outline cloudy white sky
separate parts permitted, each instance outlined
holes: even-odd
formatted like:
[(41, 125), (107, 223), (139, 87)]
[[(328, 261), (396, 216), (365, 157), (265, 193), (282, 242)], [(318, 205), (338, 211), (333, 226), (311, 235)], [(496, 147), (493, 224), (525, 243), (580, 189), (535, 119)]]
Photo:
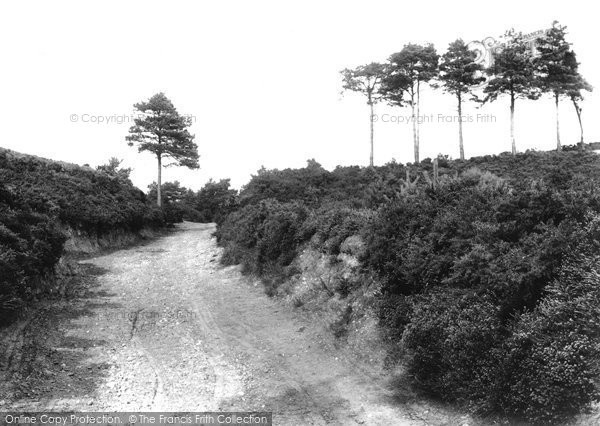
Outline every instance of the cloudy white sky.
[[(297, 167), (314, 157), (326, 167), (368, 163), (368, 110), (363, 98), (349, 93), (342, 97), (339, 70), (373, 61), (383, 61), (407, 42), (433, 42), (442, 53), (450, 42), (459, 37), (467, 41), (500, 35), (510, 27), (529, 32), (548, 27), (555, 18), (568, 27), (569, 37), (581, 63), (581, 72), (600, 91), (600, 60), (597, 52), (598, 26), (592, 3), (581, 1), (420, 2), (380, 1), (142, 1), (13, 1), (0, 4), (0, 118), (2, 125), (0, 146), (45, 157), (95, 166), (114, 156), (124, 159), (124, 165), (134, 168), (133, 180), (142, 189), (155, 179), (155, 160), (148, 154), (140, 154), (125, 144), (133, 104), (163, 90), (181, 113), (195, 116), (193, 128), (201, 157), (201, 170), (168, 168), (164, 173), (164, 180), (180, 180), (184, 185), (197, 189), (210, 178), (231, 177), (235, 187), (243, 184), (262, 165), (271, 168)], [(467, 156), (508, 151), (508, 100), (502, 99), (479, 110), (468, 104), (464, 112), (475, 119), (465, 127), (465, 147)], [(441, 153), (458, 156), (456, 125), (437, 118), (455, 114), (454, 99), (437, 91), (424, 90), (422, 113), (436, 118), (422, 127), (422, 158)], [(522, 101), (517, 104), (517, 148), (551, 149), (555, 144), (552, 100), (546, 98), (537, 102)], [(394, 158), (403, 163), (413, 159), (410, 125), (382, 121), (384, 117), (408, 115), (408, 109), (392, 109), (381, 105), (377, 111), (375, 162), (382, 165)], [(591, 93), (583, 105), (587, 141), (600, 141), (599, 94)], [(565, 101), (561, 107), (564, 143), (575, 143), (579, 137), (574, 108)], [(477, 114), (491, 114), (491, 122), (477, 122)], [(94, 123), (100, 116), (111, 123)]]

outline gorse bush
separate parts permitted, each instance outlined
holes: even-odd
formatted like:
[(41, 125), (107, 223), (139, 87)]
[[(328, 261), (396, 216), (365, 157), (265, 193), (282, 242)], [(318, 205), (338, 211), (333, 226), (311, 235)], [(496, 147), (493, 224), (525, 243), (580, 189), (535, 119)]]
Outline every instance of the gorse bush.
[(525, 417), (536, 423), (545, 424), (555, 421), (565, 420), (567, 416), (576, 414), (600, 398), (598, 383), (600, 372), (600, 277), (600, 257), (580, 257), (569, 259), (564, 265), (555, 281), (546, 288), (547, 295), (535, 309), (524, 314), (515, 322), (511, 335), (504, 344), (502, 356), (499, 360), (503, 368), (500, 383), (499, 405), (506, 410)]
[(40, 289), (36, 288), (40, 278), (52, 272), (62, 253), (65, 237), (58, 227), (54, 218), (42, 213), (36, 213), (19, 194), (8, 190), (4, 185), (0, 184), (0, 326), (15, 318), (16, 314), (24, 301), (32, 297)]
[(251, 181), (246, 185), (240, 193), (240, 205), (244, 206), (257, 203), (263, 200), (274, 199), (280, 202), (301, 201), (305, 204), (310, 205), (319, 201), (323, 194), (321, 188), (327, 185), (329, 179), (329, 173), (319, 164), (313, 160), (309, 160), (306, 168), (300, 169), (272, 170), (260, 169), (256, 175), (252, 177)]
[(242, 263), (247, 270), (259, 274), (267, 270), (274, 270), (289, 265), (296, 255), (296, 251), (300, 242), (298, 235), (299, 228), (306, 217), (306, 209), (296, 203), (281, 203), (275, 200), (262, 200), (258, 204), (246, 206), (228, 216), (223, 225), (217, 232), (217, 239), (225, 245), (226, 251), (224, 257), (225, 261), (231, 263)]
[[(344, 251), (359, 256), (365, 274), (379, 278), (379, 298), (376, 307), (382, 337), (389, 343), (390, 362), (402, 361), (414, 386), (435, 397), (463, 405), (478, 413), (496, 412), (520, 416), (534, 423), (547, 424), (560, 421), (588, 407), (599, 398), (598, 337), (600, 332), (597, 259), (592, 256), (600, 250), (600, 163), (595, 153), (572, 151), (489, 156), (460, 161), (438, 157), (439, 180), (434, 181), (433, 163), (429, 158), (416, 165), (392, 163), (381, 167), (339, 167), (330, 173), (312, 160), (306, 168), (293, 170), (262, 170), (239, 192), (240, 207), (227, 215), (218, 228), (219, 243), (225, 247), (225, 261), (244, 264), (247, 270), (265, 277), (271, 295), (276, 284), (272, 277), (293, 273), (294, 257), (307, 245), (333, 257)], [(350, 286), (344, 290), (344, 298), (354, 289)]]
[(118, 229), (137, 231), (147, 225), (160, 225), (160, 221), (154, 209), (147, 204), (145, 194), (131, 184), (128, 178), (103, 171), (96, 171), (90, 168), (51, 161), (0, 150), (0, 181), (10, 188), (18, 188), (21, 195), (35, 211), (54, 214), (62, 224), (87, 233), (100, 236), (111, 230)]
[[(598, 371), (591, 368), (594, 343), (588, 334), (580, 332), (580, 325), (589, 324), (599, 332), (600, 328), (586, 317), (568, 314), (564, 331), (539, 329), (552, 323), (548, 306), (568, 308), (567, 300), (552, 302), (551, 284), (563, 275), (565, 260), (574, 253), (592, 253), (598, 249), (598, 230), (599, 196), (575, 178), (566, 185), (561, 181), (558, 187), (542, 182), (506, 186), (484, 174), (469, 172), (463, 177), (440, 185), (435, 191), (429, 190), (402, 198), (382, 207), (365, 233), (366, 249), (365, 263), (381, 276), (384, 298), (404, 298), (405, 303), (394, 306), (383, 303), (380, 315), (385, 326), (399, 328), (389, 334), (402, 337), (398, 344), (414, 383), (428, 392), (445, 400), (460, 402), (479, 412), (498, 410), (523, 416), (532, 421), (551, 422), (578, 411), (596, 398)], [(594, 298), (593, 292), (582, 292), (588, 297)], [(570, 306), (586, 305), (580, 300)], [(514, 320), (520, 325), (513, 329)], [(558, 403), (565, 398), (569, 403)]]
[(494, 390), (498, 374), (497, 361), (497, 349), (502, 339), (502, 327), (499, 320), (498, 307), (492, 302), (469, 290), (444, 290), (430, 293), (416, 301), (410, 320), (403, 333), (402, 341), (403, 347), (407, 354), (408, 372), (419, 387), (428, 393), (445, 399), (471, 405), (479, 410), (489, 409), (489, 394)]
[(348, 238), (359, 234), (361, 230), (365, 228), (373, 216), (372, 210), (364, 209), (356, 209), (338, 205), (327, 205), (318, 209), (311, 211), (306, 220), (300, 229), (301, 240), (305, 241), (312, 238), (315, 247), (327, 254), (336, 255), (340, 253), (342, 244)]
[(217, 182), (210, 180), (195, 194), (188, 198), (187, 203), (198, 212), (198, 221), (203, 222), (212, 222), (221, 223), (228, 214), (236, 209), (238, 202), (237, 191), (230, 188), (230, 179), (223, 179)]
[(270, 264), (285, 266), (289, 265), (296, 256), (296, 250), (298, 246), (297, 234), (300, 225), (306, 217), (306, 211), (301, 205), (294, 203), (281, 204), (276, 202), (265, 201), (263, 204), (266, 212), (266, 216), (264, 220), (260, 225), (258, 229), (259, 239), (257, 243), (257, 265), (260, 271), (261, 265)]

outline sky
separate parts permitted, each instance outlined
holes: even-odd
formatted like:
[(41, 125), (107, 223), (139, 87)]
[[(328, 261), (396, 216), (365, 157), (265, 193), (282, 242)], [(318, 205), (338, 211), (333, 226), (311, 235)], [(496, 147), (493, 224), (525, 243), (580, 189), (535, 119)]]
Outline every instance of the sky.
[[(0, 124), (2, 128), (0, 146), (43, 157), (96, 167), (114, 156), (133, 169), (132, 181), (143, 190), (156, 178), (156, 158), (127, 146), (125, 138), (132, 123), (133, 104), (164, 91), (181, 114), (192, 116), (192, 131), (200, 153), (200, 170), (171, 167), (163, 170), (163, 181), (179, 180), (186, 187), (198, 189), (209, 179), (231, 178), (233, 186), (240, 187), (262, 166), (273, 168), (301, 167), (312, 157), (329, 169), (339, 165), (369, 164), (369, 111), (364, 98), (355, 93), (342, 93), (340, 70), (375, 61), (384, 61), (407, 43), (433, 43), (441, 54), (457, 37), (469, 41), (499, 36), (512, 27), (526, 33), (549, 27), (555, 19), (568, 27), (568, 39), (579, 57), (581, 72), (594, 87), (600, 88), (600, 56), (597, 52), (598, 26), (592, 3), (580, 1), (441, 1), (417, 2), (383, 1), (102, 1), (8, 1), (0, 3)], [(445, 154), (453, 158), (459, 156), (455, 99), (439, 90), (424, 88), (422, 96), (421, 158)], [(469, 117), (464, 130), (466, 156), (492, 154), (510, 150), (508, 99), (503, 98), (480, 108), (469, 102), (462, 112)], [(379, 165), (394, 160), (404, 163), (412, 161), (412, 135), (408, 108), (392, 108), (382, 104), (376, 106), (375, 163)], [(538, 101), (516, 101), (517, 149), (552, 149), (555, 145), (554, 103), (548, 96)], [(586, 141), (600, 141), (600, 95), (592, 91), (582, 105)], [(563, 144), (577, 143), (580, 133), (572, 104), (564, 100), (560, 108)]]

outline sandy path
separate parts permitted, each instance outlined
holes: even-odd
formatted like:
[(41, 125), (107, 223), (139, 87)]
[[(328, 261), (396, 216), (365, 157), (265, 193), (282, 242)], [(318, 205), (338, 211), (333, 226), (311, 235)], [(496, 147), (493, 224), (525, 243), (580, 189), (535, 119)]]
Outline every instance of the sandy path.
[(69, 410), (158, 411), (264, 410), (274, 412), (274, 425), (366, 425), (461, 424), (460, 419), (430, 412), (412, 400), (400, 401), (382, 376), (335, 349), (332, 337), (282, 304), (267, 297), (259, 286), (254, 286), (234, 267), (222, 268), (218, 263), (219, 250), (211, 236), (214, 226), (186, 223), (169, 235), (144, 245), (85, 260), (93, 281), (84, 295), (40, 311), (37, 319), (8, 328), (0, 337), (25, 353), (24, 360), (6, 355), (1, 359), (6, 380), (0, 389), (0, 408)]

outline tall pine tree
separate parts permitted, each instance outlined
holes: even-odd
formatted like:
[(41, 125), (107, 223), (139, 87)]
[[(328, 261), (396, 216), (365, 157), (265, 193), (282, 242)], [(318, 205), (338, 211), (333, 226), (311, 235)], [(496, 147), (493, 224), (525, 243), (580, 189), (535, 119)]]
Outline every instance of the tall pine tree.
[(484, 102), (497, 100), (502, 95), (508, 95), (510, 103), (510, 136), (512, 153), (516, 156), (515, 124), (515, 104), (517, 99), (538, 99), (540, 95), (540, 90), (536, 83), (533, 61), (533, 54), (530, 46), (524, 41), (521, 33), (510, 29), (505, 35), (505, 43), (500, 52), (496, 53), (493, 66), (488, 71), (491, 77), (483, 91), (486, 95)]
[(402, 50), (390, 56), (386, 76), (382, 85), (382, 92), (390, 104), (403, 106), (403, 93), (409, 97), (407, 101), (411, 107), (413, 131), (414, 153), (415, 162), (419, 162), (420, 138), (420, 131), (419, 126), (421, 85), (437, 77), (439, 56), (431, 43), (424, 46), (410, 43), (404, 46)]
[(139, 152), (146, 151), (150, 152), (156, 156), (158, 165), (157, 190), (157, 205), (162, 206), (161, 184), (163, 160), (167, 159), (172, 161), (169, 165), (183, 166), (193, 169), (199, 168), (197, 146), (194, 142), (194, 135), (191, 135), (187, 129), (191, 124), (191, 118), (179, 114), (170, 100), (162, 92), (153, 96), (147, 101), (134, 104), (135, 109), (141, 113), (141, 117), (136, 118), (126, 138), (129, 146), (136, 145)]
[(556, 142), (557, 150), (561, 150), (559, 103), (561, 98), (568, 98), (573, 102), (578, 117), (581, 133), (580, 143), (583, 144), (583, 129), (581, 121), (581, 108), (578, 103), (582, 98), (581, 91), (586, 90), (591, 90), (591, 86), (587, 83), (579, 73), (575, 53), (566, 39), (566, 27), (554, 21), (552, 27), (541, 37), (537, 39), (537, 46), (538, 56), (534, 59), (538, 85), (543, 92), (551, 94), (555, 102), (556, 120)]
[(440, 74), (439, 78), (445, 91), (456, 96), (457, 101), (457, 105), (459, 132), (459, 149), (460, 159), (464, 161), (464, 154), (462, 108), (465, 97), (472, 93), (473, 87), (485, 81), (485, 77), (478, 76), (478, 72), (483, 71), (483, 66), (475, 62), (477, 54), (473, 51), (469, 49), (462, 39), (458, 39), (449, 45), (447, 52), (442, 55), (440, 66)]
[(348, 90), (360, 93), (366, 96), (368, 105), (370, 109), (370, 157), (369, 164), (372, 168), (374, 164), (374, 104), (380, 100), (380, 91), (381, 81), (384, 75), (384, 65), (377, 63), (372, 63), (360, 66), (354, 69), (345, 69), (341, 71), (343, 82), (343, 86), (344, 90)]

